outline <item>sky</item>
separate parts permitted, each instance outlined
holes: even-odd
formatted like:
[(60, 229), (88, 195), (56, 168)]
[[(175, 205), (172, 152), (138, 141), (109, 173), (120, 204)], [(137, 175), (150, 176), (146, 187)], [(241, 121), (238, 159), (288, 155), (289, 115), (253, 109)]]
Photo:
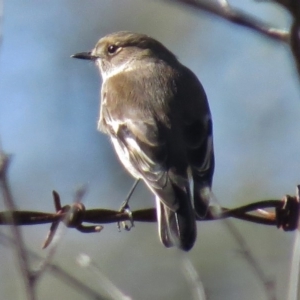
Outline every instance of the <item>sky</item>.
[[(2, 43), (0, 47), (0, 138), (4, 150), (14, 156), (8, 176), (18, 209), (54, 212), (51, 190), (59, 191), (64, 204), (72, 202), (76, 189), (84, 184), (89, 188), (83, 202), (89, 208), (103, 208), (118, 209), (133, 182), (118, 161), (107, 136), (97, 132), (96, 126), (99, 113), (99, 95), (101, 79), (93, 63), (71, 59), (71, 54), (92, 49), (100, 37), (119, 30), (128, 30), (148, 34), (157, 39), (174, 52), (182, 63), (192, 69), (201, 81), (207, 94), (213, 118), (216, 165), (213, 187), (214, 197), (224, 206), (233, 207), (265, 199), (280, 199), (286, 194), (294, 194), (299, 180), (300, 125), (297, 121), (300, 109), (299, 92), (299, 80), (288, 46), (265, 38), (253, 32), (194, 9), (162, 1), (132, 0), (115, 1), (103, 0), (61, 0), (29, 1), (12, 0), (4, 2), (3, 18), (1, 22)], [(118, 232), (115, 224), (106, 225), (102, 233), (85, 235), (71, 230), (64, 231), (54, 262), (102, 293), (97, 277), (76, 264), (77, 254), (86, 253), (101, 267), (101, 271), (121, 289), (134, 299), (192, 299), (192, 289), (183, 267), (184, 258), (188, 257), (196, 269), (211, 300), (266, 299), (261, 283), (241, 254), (240, 248), (222, 221), (198, 223), (198, 240), (192, 251), (184, 255), (173, 249), (166, 249), (160, 244), (155, 224), (138, 224), (129, 232)], [(255, 224), (233, 221), (268, 277), (275, 280), (278, 299), (285, 299), (293, 240), (293, 234)], [(291, 21), (287, 12), (275, 4), (236, 0), (229, 3), (279, 28), (288, 29)], [(22, 280), (10, 280), (18, 277), (12, 250), (1, 247), (0, 289), (7, 299), (22, 299)], [(40, 299), (83, 299), (81, 295), (48, 274), (39, 285)], [(41, 255), (47, 253), (39, 248), (50, 226), (42, 225), (22, 229), (27, 246)], [(149, 191), (141, 184), (132, 199), (132, 209), (154, 207), (154, 201)]]

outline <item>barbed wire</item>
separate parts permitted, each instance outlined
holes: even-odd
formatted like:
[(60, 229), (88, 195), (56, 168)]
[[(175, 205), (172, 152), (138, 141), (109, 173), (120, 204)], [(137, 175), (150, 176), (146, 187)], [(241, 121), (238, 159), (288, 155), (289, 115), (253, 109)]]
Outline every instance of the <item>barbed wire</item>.
[[(100, 224), (117, 223), (119, 228), (121, 222), (130, 221), (131, 225), (123, 224), (124, 229), (129, 230), (134, 224), (134, 222), (157, 222), (156, 212), (156, 208), (149, 208), (131, 211), (128, 203), (131, 196), (137, 185), (138, 179), (130, 191), (124, 202), (119, 210), (106, 209), (102, 208), (87, 210), (81, 201), (86, 189), (79, 189), (76, 194), (75, 201), (71, 204), (62, 206), (60, 195), (55, 191), (52, 192), (55, 210), (55, 213), (32, 211), (17, 211), (14, 205), (7, 205), (8, 210), (0, 213), (0, 225), (13, 225), (20, 226), (52, 223), (50, 229), (43, 245), (44, 249), (50, 244), (54, 237), (59, 224), (64, 223), (66, 227), (75, 229), (83, 233), (91, 233), (100, 232), (104, 227)], [(296, 195), (294, 196), (286, 195), (280, 200), (267, 200), (255, 202), (235, 208), (227, 208), (215, 205), (210, 205), (206, 215), (202, 218), (196, 217), (197, 221), (211, 221), (229, 218), (234, 218), (263, 225), (275, 226), (286, 231), (292, 231), (298, 228), (299, 218), (299, 213), (300, 185), (298, 185)], [(0, 150), (0, 181), (3, 191), (5, 191), (6, 173), (7, 172), (11, 156)], [(5, 202), (10, 203), (9, 199), (11, 195), (4, 195)], [(92, 223), (98, 225), (85, 225), (82, 223)], [(273, 211), (268, 211), (265, 209), (273, 209)]]
[[(31, 211), (6, 211), (0, 212), (0, 225), (15, 225), (19, 226), (51, 223), (50, 229), (44, 243), (43, 248), (47, 247), (52, 240), (60, 222), (64, 223), (68, 228), (73, 228), (83, 233), (89, 233), (100, 232), (104, 227), (100, 224), (118, 223), (126, 221), (135, 222), (156, 222), (156, 208), (150, 208), (131, 211), (129, 210), (115, 210), (99, 208), (97, 209), (86, 209), (83, 203), (77, 202), (69, 205), (61, 206), (61, 202), (59, 194), (53, 190), (53, 196), (56, 212), (54, 213)], [(232, 209), (215, 206), (210, 206), (207, 215), (203, 218), (197, 217), (197, 221), (213, 221), (228, 218), (234, 218), (259, 224), (264, 225), (274, 226), (285, 231), (292, 231), (297, 229), (299, 220), (299, 202), (300, 186), (297, 186), (297, 196), (286, 195), (282, 200), (265, 200), (252, 203)], [(92, 223), (98, 225), (85, 225), (82, 223)], [(273, 211), (266, 211), (266, 209), (273, 209)], [(132, 227), (123, 227), (128, 230)]]

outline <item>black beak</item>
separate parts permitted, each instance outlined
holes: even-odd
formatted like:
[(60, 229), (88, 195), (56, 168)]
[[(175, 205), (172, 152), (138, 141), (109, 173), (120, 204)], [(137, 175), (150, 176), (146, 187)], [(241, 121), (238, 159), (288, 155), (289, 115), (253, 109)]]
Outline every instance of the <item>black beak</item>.
[(97, 59), (97, 57), (92, 55), (91, 52), (80, 52), (82, 53), (78, 53), (71, 55), (72, 58), (83, 59), (87, 60), (91, 60), (93, 61)]

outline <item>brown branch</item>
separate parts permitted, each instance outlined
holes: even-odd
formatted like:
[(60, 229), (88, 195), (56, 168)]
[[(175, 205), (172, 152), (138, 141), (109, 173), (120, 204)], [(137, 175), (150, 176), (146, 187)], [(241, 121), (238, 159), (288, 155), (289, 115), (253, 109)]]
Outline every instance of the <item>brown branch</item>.
[(223, 0), (218, 3), (209, 1), (189, 0), (165, 0), (165, 1), (178, 3), (187, 6), (204, 11), (236, 25), (242, 26), (262, 35), (263, 36), (274, 40), (284, 42), (289, 44), (294, 57), (299, 77), (300, 75), (300, 2), (295, 0), (272, 0), (281, 5), (290, 12), (293, 18), (293, 23), (289, 31), (280, 30), (258, 19), (230, 6), (227, 1)]
[(184, 0), (165, 0), (165, 1), (177, 3), (185, 5), (197, 9), (207, 12), (221, 18), (226, 21), (230, 22), (237, 25), (245, 27), (268, 38), (278, 41), (283, 42), (289, 42), (289, 33), (280, 29), (276, 29), (270, 25), (256, 18), (249, 15), (238, 9), (233, 8), (227, 4), (226, 6), (210, 1)]
[(296, 0), (273, 0), (273, 2), (275, 2), (279, 4), (285, 8), (291, 15), (293, 19), (293, 23), (290, 32), (290, 38), (289, 40), (292, 53), (295, 60), (299, 76), (300, 76), (300, 2)]

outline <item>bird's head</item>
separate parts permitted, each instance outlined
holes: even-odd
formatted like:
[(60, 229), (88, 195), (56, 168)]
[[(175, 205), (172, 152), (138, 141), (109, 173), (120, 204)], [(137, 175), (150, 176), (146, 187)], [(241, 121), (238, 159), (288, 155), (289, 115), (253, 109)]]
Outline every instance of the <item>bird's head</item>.
[(151, 60), (161, 60), (170, 63), (177, 61), (176, 56), (159, 42), (147, 35), (124, 31), (113, 33), (100, 39), (92, 51), (79, 53), (72, 55), (73, 58), (86, 59), (94, 61), (99, 68), (103, 77), (107, 77), (114, 72), (114, 75), (118, 71), (122, 71), (122, 68), (127, 68), (132, 69), (136, 67), (141, 63), (144, 63)]

